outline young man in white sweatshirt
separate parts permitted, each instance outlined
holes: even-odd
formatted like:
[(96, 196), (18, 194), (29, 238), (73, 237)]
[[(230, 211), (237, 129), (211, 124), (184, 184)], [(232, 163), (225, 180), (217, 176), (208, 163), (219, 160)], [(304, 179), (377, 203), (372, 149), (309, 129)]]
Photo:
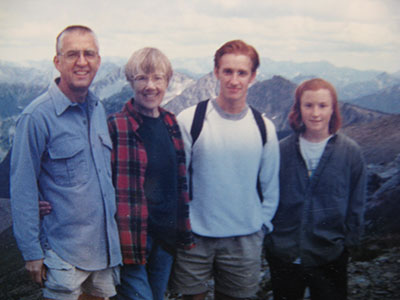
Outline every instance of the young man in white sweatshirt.
[[(210, 99), (206, 107), (202, 127), (197, 139), (193, 141), (191, 131), (196, 105), (185, 110), (177, 117), (184, 138), (187, 166), (191, 165), (191, 188), (192, 200), (190, 204), (190, 218), (197, 245), (194, 249), (186, 251), (178, 251), (171, 283), (173, 289), (184, 295), (184, 299), (204, 299), (209, 288), (207, 284), (212, 277), (215, 282), (215, 299), (239, 299), (254, 296), (258, 289), (263, 238), (265, 234), (273, 230), (271, 222), (277, 208), (279, 196), (278, 174), (279, 170), (279, 147), (274, 125), (271, 121), (249, 107), (246, 102), (248, 88), (254, 80), (259, 63), (259, 58), (255, 49), (241, 40), (226, 42), (216, 53), (214, 60), (214, 73), (220, 83), (220, 91), (216, 99)], [(257, 122), (256, 114), (262, 123)]]

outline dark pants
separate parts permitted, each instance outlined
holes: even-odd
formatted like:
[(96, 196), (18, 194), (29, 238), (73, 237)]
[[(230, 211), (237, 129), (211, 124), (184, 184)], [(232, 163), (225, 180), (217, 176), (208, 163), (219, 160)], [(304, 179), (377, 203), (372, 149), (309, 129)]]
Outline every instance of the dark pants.
[(303, 299), (306, 286), (309, 288), (312, 300), (343, 300), (347, 299), (347, 269), (348, 255), (346, 250), (339, 258), (325, 265), (313, 267), (305, 267), (301, 265), (285, 262), (277, 258), (267, 257), (270, 269), (274, 300), (296, 300)]

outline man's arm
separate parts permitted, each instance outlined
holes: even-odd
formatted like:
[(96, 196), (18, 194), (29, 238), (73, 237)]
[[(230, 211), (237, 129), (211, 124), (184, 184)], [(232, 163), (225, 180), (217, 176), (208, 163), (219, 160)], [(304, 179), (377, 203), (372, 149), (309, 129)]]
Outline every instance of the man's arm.
[(40, 230), (39, 207), (38, 202), (39, 196), (38, 179), (40, 171), (41, 161), (42, 154), (45, 148), (45, 137), (39, 128), (37, 128), (36, 123), (29, 114), (22, 114), (18, 121), (13, 143), (11, 161), (11, 175), (10, 179), (11, 201), (12, 214), (14, 234), (20, 250), (26, 262), (30, 261), (41, 260), (43, 257), (43, 253), (39, 239)]
[(263, 201), (262, 205), (264, 224), (268, 229), (269, 232), (272, 232), (273, 228), (271, 221), (274, 216), (278, 206), (279, 200), (279, 169), (280, 161), (279, 144), (276, 133), (274, 124), (268, 119), (264, 118), (267, 130), (267, 144), (264, 146), (262, 159), (260, 173), (260, 180), (263, 197)]

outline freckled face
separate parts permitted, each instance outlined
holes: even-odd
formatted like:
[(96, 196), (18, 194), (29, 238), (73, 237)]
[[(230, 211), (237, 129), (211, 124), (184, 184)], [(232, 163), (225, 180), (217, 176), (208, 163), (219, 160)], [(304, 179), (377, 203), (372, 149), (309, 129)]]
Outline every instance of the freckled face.
[(306, 128), (305, 135), (317, 136), (321, 138), (327, 138), (330, 134), (329, 129), (329, 125), (333, 112), (333, 102), (332, 97), (328, 89), (320, 89), (319, 90), (313, 91), (309, 90), (304, 92), (300, 100), (300, 108), (301, 112), (302, 120)]

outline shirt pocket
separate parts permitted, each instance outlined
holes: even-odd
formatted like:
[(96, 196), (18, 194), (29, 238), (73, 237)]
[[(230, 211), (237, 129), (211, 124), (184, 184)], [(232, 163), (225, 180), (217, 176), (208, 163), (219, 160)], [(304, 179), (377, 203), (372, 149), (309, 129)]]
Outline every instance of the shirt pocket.
[(65, 139), (65, 140), (56, 142), (51, 144), (48, 149), (50, 160), (50, 175), (54, 180), (55, 183), (61, 186), (68, 187), (72, 187), (81, 184), (87, 183), (89, 178), (88, 163), (85, 154), (85, 147), (84, 142), (80, 139)]
[(103, 134), (99, 134), (99, 138), (103, 147), (103, 154), (106, 170), (107, 168), (107, 173), (110, 177), (111, 175), (111, 159), (112, 143), (110, 138), (109, 135)]

